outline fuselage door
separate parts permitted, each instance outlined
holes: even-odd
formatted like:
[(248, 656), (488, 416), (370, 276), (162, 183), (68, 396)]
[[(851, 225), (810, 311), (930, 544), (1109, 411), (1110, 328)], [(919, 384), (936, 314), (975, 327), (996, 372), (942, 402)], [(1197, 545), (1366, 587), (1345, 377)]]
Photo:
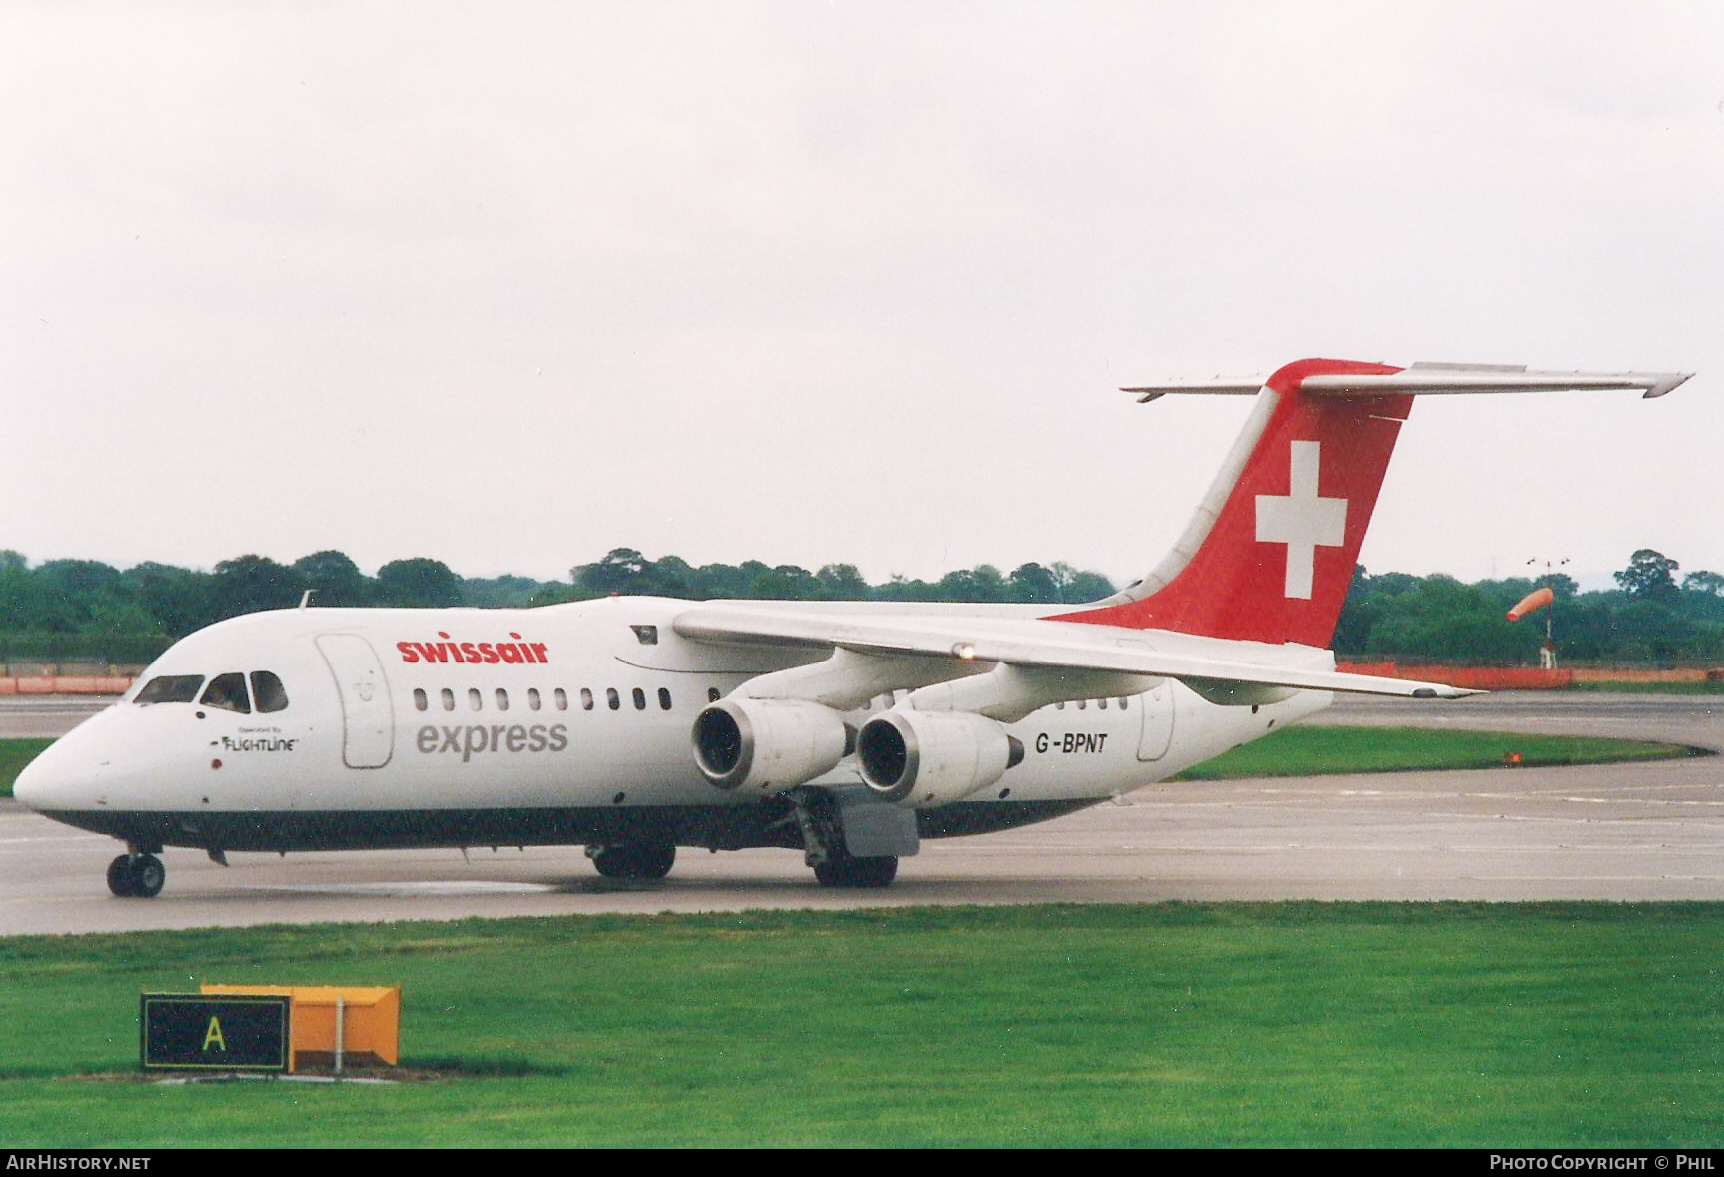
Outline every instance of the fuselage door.
[(1140, 707), (1142, 725), (1137, 757), (1140, 761), (1147, 762), (1158, 760), (1166, 754), (1171, 744), (1175, 718), (1175, 689), (1172, 681), (1168, 680), (1146, 693), (1139, 695), (1135, 701)]
[(352, 634), (325, 634), (317, 637), (316, 643), (334, 678), (342, 705), (345, 735), (343, 758), (348, 767), (358, 769), (380, 768), (387, 764), (392, 757), (394, 732), (393, 709), (383, 668), (374, 650), (365, 638)]

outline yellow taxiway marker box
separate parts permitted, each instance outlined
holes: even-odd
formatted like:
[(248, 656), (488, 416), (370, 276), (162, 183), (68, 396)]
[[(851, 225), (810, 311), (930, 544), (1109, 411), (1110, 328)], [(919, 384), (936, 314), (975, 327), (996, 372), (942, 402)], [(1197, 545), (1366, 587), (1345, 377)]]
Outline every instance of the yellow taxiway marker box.
[(401, 987), (272, 986), (204, 984), (200, 988), (204, 995), (243, 996), (286, 996), (293, 1001), (289, 1071), (299, 1071), (301, 1064), (322, 1065), (333, 1063), (339, 1052), (345, 1064), (399, 1065)]

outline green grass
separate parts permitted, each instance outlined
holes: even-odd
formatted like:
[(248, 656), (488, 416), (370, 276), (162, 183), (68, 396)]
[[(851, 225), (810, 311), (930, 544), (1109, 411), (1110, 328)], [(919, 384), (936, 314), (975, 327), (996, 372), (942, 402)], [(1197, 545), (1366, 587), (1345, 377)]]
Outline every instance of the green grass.
[(1315, 725), (1291, 727), (1235, 749), (1180, 774), (1176, 779), (1209, 780), (1245, 777), (1501, 767), (1507, 753), (1519, 752), (1526, 766), (1568, 765), (1668, 758), (1693, 754), (1694, 750), (1681, 745), (1606, 738), (1584, 738), (1428, 729)]
[[(305, 927), (0, 940), (0, 1139), (10, 1147), (428, 1145), (1258, 1145), (1566, 1147), (1716, 1146), (1724, 1142), (1724, 904), (1395, 904), (1283, 904), (964, 908)], [(404, 983), (404, 1065), (454, 1068), (485, 1076), (367, 1088), (265, 1083), (180, 1086), (78, 1080), (66, 1076), (136, 1072), (138, 992), (193, 989), (200, 982)]]
[(12, 738), (0, 740), (0, 796), (11, 797), (14, 780), (25, 766), (54, 741), (50, 738)]
[[(1528, 765), (1572, 764), (1675, 757), (1691, 753), (1683, 746), (1635, 741), (1395, 728), (1308, 726), (1292, 728), (1232, 751), (1180, 775), (1182, 779), (1217, 779), (1248, 776), (1488, 767), (1501, 764), (1505, 751), (1522, 751)], [(0, 739), (0, 796), (11, 796), (14, 779), (26, 764), (53, 741), (49, 739)]]

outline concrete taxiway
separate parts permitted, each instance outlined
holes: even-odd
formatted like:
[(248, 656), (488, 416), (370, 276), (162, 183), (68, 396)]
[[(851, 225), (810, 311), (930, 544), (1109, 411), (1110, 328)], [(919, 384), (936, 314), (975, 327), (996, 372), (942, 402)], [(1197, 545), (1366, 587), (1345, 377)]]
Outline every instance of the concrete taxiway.
[[(154, 900), (118, 900), (107, 894), (103, 873), (117, 843), (49, 822), (9, 801), (0, 801), (0, 847), (10, 885), (0, 899), (0, 935), (323, 922), (603, 913), (958, 904), (1253, 899), (1724, 900), (1724, 755), (1580, 768), (1401, 773), (1164, 784), (1044, 825), (974, 838), (926, 842), (885, 892), (837, 892), (818, 887), (796, 852), (764, 850), (715, 854), (683, 849), (670, 879), (649, 885), (600, 880), (577, 848), (409, 851), (234, 856), (227, 869), (190, 850), (167, 850), (168, 889)], [(1313, 722), (1425, 726), (1653, 739), (1724, 751), (1724, 696), (1498, 694), (1454, 703), (1343, 702)], [(101, 705), (88, 700), (7, 700), (0, 708), (0, 736), (59, 734)]]

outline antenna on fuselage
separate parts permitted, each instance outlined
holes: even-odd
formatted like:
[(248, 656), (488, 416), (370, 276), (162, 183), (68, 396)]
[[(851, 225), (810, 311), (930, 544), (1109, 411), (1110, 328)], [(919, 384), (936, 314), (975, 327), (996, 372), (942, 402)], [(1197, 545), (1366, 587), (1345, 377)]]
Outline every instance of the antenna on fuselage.
[(314, 590), (308, 589), (304, 591), (298, 607), (301, 610), (308, 609), (313, 591)]

